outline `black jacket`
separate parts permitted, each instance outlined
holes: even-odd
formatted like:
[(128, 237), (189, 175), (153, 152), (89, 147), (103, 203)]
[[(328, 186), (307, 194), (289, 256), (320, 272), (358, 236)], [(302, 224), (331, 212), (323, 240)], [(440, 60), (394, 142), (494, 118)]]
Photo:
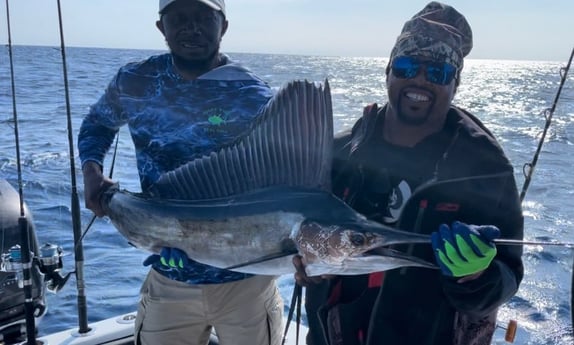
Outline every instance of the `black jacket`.
[[(449, 224), (456, 220), (476, 225), (495, 225), (501, 230), (502, 238), (523, 239), (523, 217), (512, 167), (493, 135), (474, 116), (459, 108), (451, 107), (443, 131), (427, 138), (413, 148), (396, 147), (382, 141), (382, 127), (385, 108), (366, 113), (351, 130), (336, 137), (333, 170), (333, 191), (358, 211), (373, 220), (394, 225), (399, 229), (427, 234), (437, 230), (441, 223)], [(523, 276), (522, 246), (498, 246), (498, 253), (491, 265), (478, 279), (464, 283), (444, 276), (437, 270), (418, 268), (405, 268), (388, 271), (381, 275), (342, 277), (307, 288), (306, 305), (310, 329), (307, 339), (309, 345), (353, 345), (490, 344), (495, 325), (497, 308), (516, 293)], [(395, 248), (435, 263), (431, 246), (424, 244)]]

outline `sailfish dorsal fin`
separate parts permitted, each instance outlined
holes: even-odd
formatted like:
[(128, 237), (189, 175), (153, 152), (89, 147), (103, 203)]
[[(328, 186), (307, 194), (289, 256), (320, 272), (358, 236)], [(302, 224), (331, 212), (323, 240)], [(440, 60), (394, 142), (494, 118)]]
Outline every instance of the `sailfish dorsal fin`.
[(331, 99), (328, 80), (323, 85), (306, 81), (292, 81), (280, 89), (267, 103), (251, 132), (233, 144), (209, 155), (193, 160), (174, 170), (162, 175), (150, 189), (150, 194), (161, 198), (195, 200), (218, 198), (245, 193), (253, 190), (275, 186), (287, 186), (324, 189), (329, 189), (332, 155), (333, 129), (333, 120)]

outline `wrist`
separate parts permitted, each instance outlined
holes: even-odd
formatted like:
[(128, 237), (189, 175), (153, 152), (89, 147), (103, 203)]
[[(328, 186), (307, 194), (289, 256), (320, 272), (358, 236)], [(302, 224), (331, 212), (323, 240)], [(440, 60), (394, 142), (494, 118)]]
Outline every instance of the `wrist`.
[(463, 283), (475, 280), (479, 278), (484, 272), (484, 270), (468, 275), (460, 278), (460, 279), (457, 280), (457, 283)]
[(86, 161), (82, 166), (82, 170), (83, 174), (92, 174), (94, 173), (101, 174), (103, 170), (102, 166), (98, 163), (94, 161)]

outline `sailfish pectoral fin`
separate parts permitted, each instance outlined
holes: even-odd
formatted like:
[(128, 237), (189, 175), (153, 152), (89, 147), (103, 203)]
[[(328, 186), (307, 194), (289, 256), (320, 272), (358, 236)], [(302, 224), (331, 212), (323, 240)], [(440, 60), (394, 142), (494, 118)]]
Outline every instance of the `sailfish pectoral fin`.
[(241, 263), (223, 268), (229, 270), (237, 270), (237, 269), (262, 263), (286, 257), (297, 254), (299, 252), (295, 249), (291, 249), (289, 250), (283, 251), (276, 253), (274, 253), (260, 257), (256, 258), (256, 259)]

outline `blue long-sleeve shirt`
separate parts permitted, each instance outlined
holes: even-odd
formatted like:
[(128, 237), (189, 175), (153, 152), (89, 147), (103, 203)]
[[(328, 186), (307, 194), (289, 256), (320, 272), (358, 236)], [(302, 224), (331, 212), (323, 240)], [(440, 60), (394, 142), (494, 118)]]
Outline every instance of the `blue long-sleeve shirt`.
[[(230, 144), (249, 131), (253, 122), (272, 95), (272, 90), (267, 84), (247, 69), (223, 56), (225, 64), (206, 73), (194, 80), (183, 79), (176, 71), (170, 53), (151, 57), (145, 61), (124, 65), (114, 77), (101, 97), (91, 108), (81, 124), (78, 140), (78, 146), (81, 162), (93, 161), (103, 166), (104, 157), (120, 127), (127, 124), (133, 141), (142, 191), (146, 191), (161, 175), (197, 158)], [(246, 278), (246, 274), (222, 270), (193, 261), (183, 269), (171, 269), (156, 263), (153, 267), (167, 277), (192, 284), (222, 283)]]

